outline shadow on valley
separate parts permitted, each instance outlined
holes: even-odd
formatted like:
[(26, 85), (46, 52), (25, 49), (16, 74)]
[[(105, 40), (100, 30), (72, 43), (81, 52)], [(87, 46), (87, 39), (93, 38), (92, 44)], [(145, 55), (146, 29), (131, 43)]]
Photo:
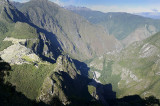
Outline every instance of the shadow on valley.
[(8, 63), (4, 62), (0, 57), (0, 106), (51, 106), (49, 105), (56, 106), (60, 106), (62, 105), (58, 98), (54, 97), (56, 98), (53, 98), (53, 101), (55, 101), (50, 103), (52, 104), (48, 105), (42, 102), (37, 103), (36, 101), (28, 99), (27, 97), (20, 92), (18, 92), (16, 91), (16, 87), (12, 85), (8, 82), (5, 83), (4, 81), (4, 77), (7, 75), (9, 75), (9, 71), (12, 71), (11, 67)]
[(73, 61), (76, 67), (76, 69), (80, 71), (82, 76), (84, 76), (88, 77), (88, 73), (90, 69), (87, 65), (88, 64), (86, 64), (83, 62), (81, 62), (75, 59), (73, 59)]
[[(63, 77), (63, 79), (65, 80), (61, 81), (62, 89), (67, 97), (71, 103), (69, 106), (104, 106), (102, 105), (109, 106), (151, 106), (155, 104), (160, 105), (159, 100), (152, 96), (144, 99), (140, 98), (140, 96), (136, 95), (132, 96), (128, 96), (120, 99), (116, 99), (116, 92), (112, 91), (112, 86), (111, 84), (103, 85), (91, 79), (88, 79), (88, 77), (83, 75), (77, 75), (76, 78), (73, 79), (68, 73), (62, 71), (62, 72), (56, 74), (57, 77)], [(42, 102), (38, 103), (33, 100), (26, 98), (26, 96), (21, 93), (16, 91), (15, 87), (13, 86), (9, 83), (4, 83), (4, 76), (9, 75), (9, 71), (12, 71), (11, 66), (7, 63), (2, 61), (0, 57), (0, 105), (3, 106), (11, 106), (9, 105), (15, 106), (19, 106), (17, 105), (24, 106), (63, 106), (63, 105), (60, 100), (59, 97), (54, 97), (50, 103), (50, 105), (46, 104)], [(81, 63), (82, 65), (80, 69), (88, 69), (85, 64)], [(91, 93), (92, 89), (89, 89), (89, 86), (92, 86), (94, 88), (92, 94)]]
[(21, 105), (19, 104), (24, 105), (28, 105), (26, 104), (31, 105), (33, 102), (32, 101), (26, 98), (23, 94), (16, 92), (15, 87), (10, 84), (11, 83), (5, 83), (4, 85), (4, 76), (9, 74), (9, 71), (11, 71), (11, 68), (9, 64), (5, 62), (2, 61), (0, 57), (0, 62), (1, 60), (0, 65), (0, 104), (1, 106), (6, 105)]
[(160, 102), (158, 98), (157, 100), (156, 97), (152, 96), (147, 97), (143, 99), (138, 95), (133, 95), (129, 96), (126, 96), (120, 99), (116, 99), (108, 101), (109, 105), (112, 106), (160, 106)]
[[(76, 69), (80, 71), (81, 73), (82, 74), (78, 76), (75, 82), (76, 83), (77, 83), (76, 87), (78, 88), (76, 91), (81, 94), (81, 98), (85, 98), (85, 100), (91, 101), (95, 101), (96, 103), (94, 104), (103, 105), (101, 104), (106, 105), (108, 104), (106, 101), (114, 99), (116, 99), (116, 92), (112, 91), (112, 85), (110, 84), (103, 85), (103, 84), (98, 83), (93, 79), (89, 79), (89, 74), (88, 74), (90, 70), (90, 69), (84, 62), (80, 62), (80, 61), (74, 59), (73, 61), (76, 67)], [(90, 103), (86, 105), (88, 105), (92, 104), (93, 105), (91, 102), (88, 102)], [(79, 90), (83, 90), (82, 91), (78, 91), (79, 88)], [(77, 85), (79, 84), (80, 84), (78, 87)], [(85, 105), (86, 101), (85, 103), (82, 105)], [(80, 103), (82, 103), (81, 101)]]
[[(37, 50), (34, 51), (35, 52), (45, 61), (47, 61), (51, 63), (55, 63), (55, 60), (57, 60), (58, 56), (63, 53), (61, 53), (62, 49), (61, 46), (58, 41), (56, 35), (51, 32), (49, 32), (41, 28), (40, 28), (32, 23), (28, 22), (31, 26), (37, 29), (38, 33), (40, 33), (39, 37), (40, 41), (40, 45), (39, 43)], [(43, 54), (45, 53), (43, 52), (52, 53), (53, 56), (47, 57)], [(46, 44), (47, 48), (48, 46), (48, 50), (46, 51), (43, 50)], [(45, 41), (45, 39), (44, 37), (45, 36), (47, 40), (47, 42), (43, 42)], [(44, 36), (42, 35), (45, 34), (45, 35)], [(34, 50), (34, 46), (33, 49)]]
[[(74, 102), (72, 103), (77, 105), (80, 104), (84, 106), (84, 105), (88, 106), (89, 105), (100, 105), (117, 106), (151, 106), (155, 105), (160, 106), (160, 101), (153, 96), (150, 96), (143, 99), (138, 95), (124, 96), (126, 97), (120, 98), (121, 99), (116, 98), (116, 91), (115, 93), (112, 89), (112, 84), (108, 84), (104, 85), (96, 82), (95, 80), (91, 79), (88, 78), (88, 73), (90, 70), (90, 68), (84, 63), (77, 60), (73, 60), (75, 65), (78, 70), (80, 70), (81, 74), (80, 77), (79, 75), (75, 81), (75, 83), (79, 84), (81, 83), (81, 87), (75, 86), (81, 89), (83, 89), (82, 92), (81, 92), (74, 88), (74, 89), (80, 93), (82, 98), (87, 97), (88, 100), (89, 98), (89, 101), (96, 101), (94, 102), (82, 102), (82, 100), (80, 100), (80, 102)], [(89, 89), (90, 84), (93, 88), (94, 87), (97, 89), (91, 94), (90, 95), (89, 90), (93, 90), (94, 89)], [(82, 82), (80, 82), (81, 80)], [(91, 96), (92, 94), (92, 98)], [(84, 83), (85, 82), (87, 83)], [(73, 91), (72, 92), (73, 94)], [(78, 98), (78, 95), (77, 96)]]

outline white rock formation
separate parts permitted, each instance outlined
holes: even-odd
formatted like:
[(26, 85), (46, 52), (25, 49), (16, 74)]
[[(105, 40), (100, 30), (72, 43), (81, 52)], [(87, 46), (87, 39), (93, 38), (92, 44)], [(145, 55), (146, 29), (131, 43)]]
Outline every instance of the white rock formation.
[(146, 43), (148, 44), (146, 44), (141, 48), (140, 53), (140, 58), (144, 58), (149, 57), (156, 53), (157, 51), (157, 47), (156, 47), (153, 45)]

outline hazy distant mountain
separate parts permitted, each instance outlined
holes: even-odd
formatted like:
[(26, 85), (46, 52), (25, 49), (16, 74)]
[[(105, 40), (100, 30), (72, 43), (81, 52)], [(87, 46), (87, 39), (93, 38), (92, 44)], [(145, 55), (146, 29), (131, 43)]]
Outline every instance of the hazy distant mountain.
[(155, 19), (160, 19), (160, 12), (144, 12), (142, 13), (136, 13), (136, 15), (140, 15), (141, 16), (150, 18)]
[(84, 7), (78, 7), (71, 5), (67, 6), (62, 7), (69, 10), (78, 10), (91, 11), (91, 9)]
[(90, 10), (76, 9), (68, 9), (84, 17), (90, 22), (94, 24), (103, 26), (108, 33), (109, 31), (109, 35), (113, 35), (114, 36), (121, 41), (124, 45), (128, 45), (135, 41), (139, 41), (144, 39), (154, 34), (159, 31), (160, 31), (160, 20), (156, 20), (148, 18), (147, 18), (140, 16), (127, 13), (122, 13), (118, 12), (112, 13), (104, 13), (97, 11)]

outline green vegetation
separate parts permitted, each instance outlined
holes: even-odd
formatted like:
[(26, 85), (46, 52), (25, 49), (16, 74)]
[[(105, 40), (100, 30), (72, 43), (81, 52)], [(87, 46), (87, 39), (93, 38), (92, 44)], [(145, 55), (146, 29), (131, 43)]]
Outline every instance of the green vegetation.
[(14, 86), (9, 83), (10, 82), (4, 83), (4, 77), (9, 75), (9, 71), (11, 71), (11, 67), (8, 63), (1, 61), (2, 59), (0, 58), (0, 105), (4, 105), (8, 106), (13, 105), (17, 105), (17, 104), (25, 106), (29, 106), (34, 104), (34, 102), (28, 99), (22, 94), (21, 93), (16, 91)]
[[(10, 5), (1, 5), (0, 9), (1, 8), (5, 7), (6, 11), (2, 9), (0, 15), (0, 51), (1, 51), (12, 45), (12, 43), (10, 42), (4, 42), (3, 40), (7, 37), (11, 37), (19, 39), (27, 39), (38, 38), (38, 35), (37, 30), (28, 24), (23, 22), (17, 22), (17, 21), (22, 19), (23, 18), (24, 18), (21, 13), (12, 6)], [(7, 2), (6, 0), (5, 2)], [(27, 21), (26, 19), (25, 21)]]
[[(12, 43), (11, 42), (3, 41), (6, 37), (11, 37), (19, 39), (31, 39), (38, 38), (38, 34), (35, 28), (32, 27), (26, 23), (17, 22), (16, 24), (12, 23), (2, 22), (0, 19), (0, 51), (1, 51), (12, 45)], [(28, 43), (30, 44), (26, 46), (31, 47), (34, 45), (33, 40), (32, 43)], [(38, 42), (37, 40), (36, 42)]]
[[(116, 40), (106, 36), (105, 31), (99, 27), (94, 26), (81, 17), (65, 10), (54, 4), (50, 2), (43, 3), (44, 0), (38, 1), (36, 0), (31, 0), (33, 1), (27, 2), (25, 6), (21, 6), (22, 10), (26, 13), (33, 23), (42, 28), (46, 29), (47, 36), (40, 34), (41, 40), (37, 40), (39, 33), (37, 33), (37, 29), (24, 22), (18, 22), (20, 15), (18, 12), (13, 12), (10, 10), (15, 8), (7, 8), (8, 15), (3, 11), (3, 18), (6, 18), (6, 22), (0, 21), (0, 50), (4, 49), (11, 45), (11, 42), (3, 42), (4, 37), (11, 37), (21, 39), (28, 39), (26, 43), (25, 42), (26, 47), (34, 49), (36, 53), (40, 55), (44, 54), (49, 51), (49, 45), (53, 51), (55, 44), (58, 45), (58, 41), (55, 40), (57, 36), (62, 47), (65, 51), (63, 52), (70, 54), (74, 57), (83, 57), (80, 59), (86, 59), (91, 58), (97, 54), (102, 54), (107, 51), (107, 49), (115, 46), (113, 42)], [(16, 65), (12, 65), (9, 70), (12, 70), (5, 75), (5, 82), (10, 83), (15, 86), (17, 91), (22, 93), (28, 98), (32, 100), (36, 100), (41, 94), (46, 99), (47, 95), (50, 100), (52, 96), (51, 93), (59, 97), (60, 101), (57, 102), (63, 101), (67, 102), (71, 99), (81, 102), (93, 99), (91, 96), (94, 92), (98, 94), (99, 93), (98, 89), (90, 84), (91, 80), (81, 75), (72, 61), (67, 56), (61, 58), (56, 64), (52, 64), (43, 62), (38, 62), (27, 56), (23, 56), (23, 60), (24, 59), (30, 63), (28, 64)], [(107, 84), (111, 83), (113, 87), (113, 90), (117, 92), (118, 97), (122, 97), (126, 95), (137, 94), (143, 96), (145, 92), (149, 92), (146, 96), (155, 95), (158, 99), (160, 94), (159, 91), (160, 82), (159, 73), (159, 56), (160, 50), (157, 50), (160, 46), (159, 39), (159, 34), (153, 37), (149, 38), (143, 42), (139, 44), (135, 44), (130, 46), (122, 51), (121, 53), (111, 56), (107, 54), (96, 62), (94, 63), (95, 67), (91, 67), (91, 70), (100, 72), (101, 75), (98, 80), (100, 80), (103, 84)], [(158, 30), (159, 26), (159, 22), (144, 18), (124, 13), (109, 13), (104, 16), (104, 20), (100, 22), (98, 19), (94, 21), (96, 24), (100, 24), (108, 28), (109, 28), (109, 33), (114, 35), (120, 40), (125, 38), (133, 31), (138, 27), (146, 27), (149, 31), (149, 25), (154, 25)], [(151, 51), (149, 56), (144, 54), (142, 48), (146, 43), (152, 44), (151, 48), (155, 46), (156, 50), (153, 48), (153, 52)], [(151, 98), (152, 102), (156, 100), (156, 104), (157, 102), (156, 98)], [(52, 42), (44, 41), (49, 38)], [(4, 68), (2, 63), (0, 64), (0, 68)], [(91, 78), (93, 77), (93, 73), (89, 73)], [(52, 54), (45, 55), (50, 58)], [(96, 64), (102, 63), (103, 67), (100, 65)], [(146, 56), (142, 57), (140, 56), (141, 54)], [(8, 96), (13, 95), (11, 94), (6, 94)], [(100, 91), (104, 89), (100, 87)], [(146, 104), (150, 105), (150, 101)], [(109, 20), (107, 23), (105, 19)], [(102, 48), (104, 44), (106, 47)], [(85, 61), (87, 62), (93, 62), (92, 61)], [(42, 94), (42, 88), (44, 91)], [(56, 34), (54, 37), (53, 33)], [(102, 84), (97, 84), (99, 86)], [(19, 100), (18, 98), (14, 100)], [(17, 11), (16, 9), (13, 11)], [(145, 26), (143, 25), (148, 24)]]
[(19, 39), (28, 39), (37, 38), (38, 36), (36, 29), (29, 25), (30, 24), (19, 22), (17, 22), (11, 32), (7, 33), (7, 36), (10, 37), (16, 38)]
[(38, 68), (35, 67), (34, 64), (24, 64), (22, 65), (16, 65), (12, 66), (12, 70), (14, 70), (10, 72), (10, 76), (7, 77), (6, 80), (7, 81), (11, 83), (16, 86), (16, 90), (23, 93), (25, 96), (33, 100), (35, 100), (39, 94), (40, 92), (41, 87), (46, 76), (53, 70), (55, 66), (54, 64), (52, 65), (53, 64), (48, 65), (44, 65), (42, 64), (38, 65)]
[(37, 47), (38, 43), (39, 43), (39, 39), (34, 39), (36, 40), (27, 40), (26, 43), (26, 47), (32, 49), (35, 47)]
[(5, 37), (5, 35), (9, 30), (10, 26), (9, 28), (8, 24), (2, 21), (0, 21), (0, 51), (1, 51), (12, 45), (12, 43), (10, 42), (5, 42), (3, 41)]
[(103, 69), (101, 73), (101, 75), (99, 79), (102, 83), (103, 84), (107, 84), (111, 83), (113, 87), (114, 92), (115, 91), (119, 91), (118, 85), (118, 81), (119, 82), (121, 78), (120, 79), (120, 75), (116, 75), (112, 74), (112, 70), (113, 72), (112, 67), (112, 65), (115, 63), (112, 61), (108, 61), (105, 59), (104, 58)]
[(92, 92), (96, 92), (96, 88), (94, 86), (90, 85), (88, 85), (88, 90), (91, 95), (94, 93)]
[(160, 39), (160, 32), (157, 33), (153, 36), (150, 37), (143, 41), (146, 42), (144, 43), (150, 42), (150, 44), (154, 45), (160, 49), (160, 41), (159, 43)]
[[(117, 92), (117, 97), (121, 97), (129, 95), (133, 95), (137, 94), (141, 96), (141, 97), (145, 97), (153, 95), (158, 98), (160, 98), (159, 87), (160, 83), (158, 82), (160, 81), (159, 74), (159, 69), (160, 61), (159, 57), (160, 49), (160, 42), (159, 44), (160, 38), (160, 33), (158, 33), (143, 41), (134, 43), (129, 46), (121, 51), (121, 52), (117, 54), (113, 54), (113, 56), (107, 55), (106, 54), (103, 58), (103, 70), (98, 72), (101, 72), (101, 75), (99, 79), (103, 84), (107, 84), (111, 83), (113, 87), (113, 90)], [(97, 60), (97, 66), (102, 63), (99, 60), (99, 64)], [(113, 57), (115, 58), (110, 58)], [(94, 61), (97, 59), (93, 60)], [(97, 70), (92, 70), (95, 71)]]
[(27, 56), (23, 56), (22, 58), (27, 61), (29, 62), (33, 62), (34, 60), (31, 58)]
[(0, 34), (4, 34), (9, 31), (8, 30), (8, 29), (5, 23), (1, 21), (0, 22)]
[[(10, 70), (9, 75), (8, 74), (5, 79), (6, 83), (7, 81), (11, 83), (12, 85), (16, 86), (16, 90), (23, 93), (24, 95), (33, 100), (35, 100), (39, 94), (44, 80), (45, 78), (49, 73), (49, 72), (53, 70), (55, 66), (54, 64), (44, 63), (43, 62), (39, 63), (33, 63), (33, 60), (30, 58), (26, 56), (22, 57), (29, 62), (30, 62), (30, 64), (14, 65), (12, 67), (11, 72)], [(25, 22), (21, 21), (24, 20), (23, 14), (11, 5), (7, 5), (7, 1), (3, 1), (6, 2), (6, 5), (0, 5), (0, 9), (1, 8), (5, 7), (7, 11), (1, 10), (0, 15), (0, 51), (1, 51), (13, 44), (10, 42), (2, 41), (7, 37), (12, 37), (18, 39), (28, 39), (25, 45), (29, 48), (33, 49), (32, 48), (37, 46), (39, 42), (38, 38), (39, 32), (38, 34), (37, 29), (31, 26), (27, 23), (24, 23), (28, 20), (25, 20)]]
[(1, 40), (0, 41), (0, 51), (1, 51), (12, 45), (12, 42), (5, 42)]

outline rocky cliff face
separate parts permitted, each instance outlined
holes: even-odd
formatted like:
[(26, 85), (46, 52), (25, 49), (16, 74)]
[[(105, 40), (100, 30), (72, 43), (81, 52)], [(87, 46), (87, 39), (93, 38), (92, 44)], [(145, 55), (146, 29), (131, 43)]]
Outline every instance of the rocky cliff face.
[(112, 85), (109, 84), (105, 85), (98, 83), (94, 80), (88, 79), (88, 78), (81, 75), (79, 69), (78, 71), (76, 67), (74, 64), (73, 60), (67, 56), (59, 56), (56, 62), (56, 66), (53, 71), (48, 74), (48, 75), (45, 79), (42, 86), (40, 96), (39, 94), (38, 100), (40, 100), (48, 104), (51, 102), (54, 97), (58, 97), (63, 104), (66, 105), (76, 104), (79, 105), (81, 104), (84, 105), (92, 103), (91, 100), (95, 101), (100, 101), (99, 104), (100, 105), (101, 103), (105, 105), (108, 105), (108, 100), (114, 99), (116, 98), (116, 94), (113, 90), (112, 92)]
[[(59, 56), (57, 60), (55, 69), (46, 77), (43, 83), (43, 84), (40, 95), (38, 98), (40, 101), (44, 101), (44, 102), (49, 104), (52, 100), (54, 97), (58, 97), (63, 104), (65, 105), (70, 104), (70, 100), (69, 100), (68, 95), (66, 95), (64, 90), (65, 88), (67, 92), (67, 89), (72, 88), (69, 86), (72, 86), (73, 88), (71, 89), (73, 89), (75, 85), (73, 85), (77, 83), (73, 83), (72, 79), (73, 80), (74, 80), (78, 77), (77, 76), (80, 72), (77, 71), (73, 63), (72, 62), (71, 58), (70, 58), (66, 56)], [(65, 83), (64, 84), (65, 80), (69, 80), (67, 82), (69, 83)], [(69, 79), (65, 79), (67, 78), (67, 75)]]

